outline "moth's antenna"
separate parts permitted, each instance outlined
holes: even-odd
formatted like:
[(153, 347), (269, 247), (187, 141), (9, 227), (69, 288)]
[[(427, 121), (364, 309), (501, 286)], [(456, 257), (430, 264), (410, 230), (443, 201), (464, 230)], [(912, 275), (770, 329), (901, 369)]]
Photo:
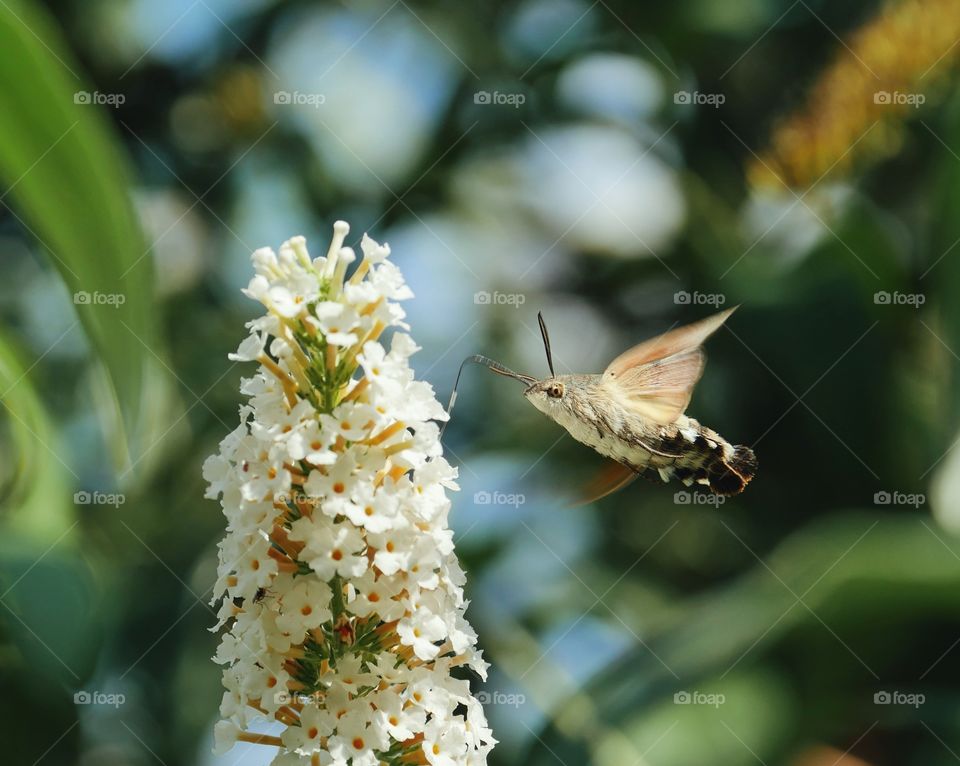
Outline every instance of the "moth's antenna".
[(543, 340), (547, 358), (548, 366), (552, 377), (555, 377), (554, 369), (552, 359), (552, 355), (549, 337), (545, 322), (542, 316), (542, 312), (538, 312), (538, 320)]
[(461, 363), (447, 408), (448, 420), (441, 426), (440, 435), (441, 440), (449, 422), (456, 400), (459, 383), (464, 367), (471, 362), (483, 365), (495, 373), (518, 380), (528, 385), (538, 382), (535, 377), (514, 372), (499, 362), (481, 355), (477, 354), (468, 357)]

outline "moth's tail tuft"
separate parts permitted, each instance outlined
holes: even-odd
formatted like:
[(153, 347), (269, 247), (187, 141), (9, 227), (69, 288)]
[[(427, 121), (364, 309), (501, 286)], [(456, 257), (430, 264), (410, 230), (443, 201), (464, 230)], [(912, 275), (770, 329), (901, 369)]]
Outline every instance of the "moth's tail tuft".
[(716, 462), (711, 468), (708, 474), (709, 486), (712, 491), (721, 495), (734, 495), (740, 493), (755, 475), (758, 467), (757, 459), (752, 449), (743, 445), (736, 445), (734, 449), (734, 454), (729, 460)]

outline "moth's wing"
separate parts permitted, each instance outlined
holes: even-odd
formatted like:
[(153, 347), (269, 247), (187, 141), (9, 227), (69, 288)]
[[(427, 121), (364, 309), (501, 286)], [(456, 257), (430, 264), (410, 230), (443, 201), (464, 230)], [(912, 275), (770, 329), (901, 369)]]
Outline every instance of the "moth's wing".
[(733, 307), (700, 321), (667, 332), (631, 348), (613, 360), (603, 373), (601, 382), (611, 396), (630, 411), (646, 419), (662, 425), (673, 423), (686, 409), (696, 383), (702, 374), (706, 357), (699, 346), (718, 329), (737, 307)]
[(591, 482), (583, 487), (579, 495), (572, 505), (577, 506), (592, 503), (627, 486), (639, 475), (629, 468), (615, 461), (611, 460), (604, 465)]

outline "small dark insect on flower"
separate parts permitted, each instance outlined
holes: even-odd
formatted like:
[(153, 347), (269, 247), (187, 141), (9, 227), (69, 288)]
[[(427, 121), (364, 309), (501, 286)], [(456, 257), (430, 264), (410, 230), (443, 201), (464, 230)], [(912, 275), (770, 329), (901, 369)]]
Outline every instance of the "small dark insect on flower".
[[(252, 598), (252, 603), (256, 604), (262, 602), (264, 598), (268, 595), (268, 590), (263, 587), (259, 587)], [(241, 596), (232, 598), (234, 605), (238, 608), (242, 608), (245, 599)]]
[[(695, 323), (666, 332), (629, 349), (611, 362), (602, 374), (555, 375), (549, 338), (542, 314), (537, 314), (551, 376), (542, 380), (513, 371), (486, 356), (474, 355), (463, 361), (482, 364), (494, 372), (521, 381), (527, 386), (523, 395), (539, 410), (566, 429), (574, 438), (612, 461), (587, 488), (581, 502), (592, 502), (624, 487), (641, 474), (667, 481), (674, 477), (688, 486), (699, 485), (718, 495), (738, 495), (757, 472), (757, 459), (748, 446), (733, 445), (716, 432), (684, 414), (706, 360), (700, 345), (735, 311), (734, 307)], [(447, 412), (454, 407), (459, 373)]]

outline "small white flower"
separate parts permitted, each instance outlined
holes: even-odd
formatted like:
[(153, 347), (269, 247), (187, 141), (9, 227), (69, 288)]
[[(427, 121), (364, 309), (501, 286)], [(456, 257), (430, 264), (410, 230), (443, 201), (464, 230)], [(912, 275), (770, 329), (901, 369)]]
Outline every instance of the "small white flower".
[(326, 342), (334, 346), (348, 347), (357, 343), (359, 339), (360, 318), (355, 310), (351, 306), (331, 301), (327, 301), (317, 305), (314, 315), (315, 319), (310, 317), (310, 323), (325, 337)]
[(343, 512), (354, 525), (362, 527), (369, 533), (381, 533), (406, 523), (405, 518), (399, 511), (400, 502), (396, 494), (386, 489), (374, 490), (367, 482), (357, 486), (352, 496), (351, 502), (344, 507)]
[(306, 552), (311, 556), (307, 561), (308, 565), (319, 578), (329, 580), (336, 575), (347, 578), (361, 576), (367, 569), (368, 565), (365, 542), (361, 534), (352, 524), (340, 523), (323, 527), (325, 534), (313, 534), (307, 543)]
[(290, 458), (295, 461), (304, 460), (312, 466), (331, 465), (337, 461), (337, 454), (331, 449), (335, 443), (335, 435), (328, 429), (322, 428), (320, 423), (315, 418), (311, 418), (292, 433), (285, 439), (289, 452)]
[(330, 738), (329, 749), (334, 758), (350, 759), (353, 765), (366, 764), (375, 766), (379, 760), (374, 751), (383, 750), (390, 746), (387, 733), (382, 727), (370, 725), (373, 717), (367, 706), (353, 708), (337, 720), (337, 734)]
[(438, 655), (439, 647), (435, 644), (446, 637), (446, 626), (440, 617), (422, 608), (417, 609), (415, 613), (401, 620), (397, 627), (397, 633), (404, 644), (412, 647), (417, 657), (423, 660), (432, 660)]
[(263, 336), (256, 332), (252, 332), (240, 345), (236, 353), (228, 354), (228, 358), (232, 361), (256, 361), (263, 352), (265, 344), (265, 340)]
[(328, 607), (331, 596), (330, 588), (326, 583), (312, 579), (299, 578), (292, 588), (284, 594), (279, 601), (282, 611), (276, 620), (277, 627), (298, 640), (307, 631), (318, 627), (332, 618), (332, 614)]
[(433, 766), (456, 766), (468, 753), (468, 742), (464, 725), (456, 720), (444, 720), (434, 719), (426, 726), (423, 744), (423, 750), (429, 763)]
[(300, 714), (300, 726), (291, 726), (284, 732), (282, 739), (285, 747), (291, 750), (302, 750), (306, 752), (311, 752), (321, 749), (323, 740), (335, 730), (337, 721), (335, 717), (328, 711), (314, 704), (305, 704)]
[(325, 427), (350, 443), (368, 437), (373, 429), (383, 420), (383, 416), (373, 405), (362, 403), (346, 403), (337, 409), (333, 415), (321, 415), (321, 421)]
[(373, 240), (366, 234), (364, 234), (361, 241), (361, 248), (363, 253), (364, 259), (372, 265), (383, 263), (390, 254), (390, 247), (386, 244), (381, 245)]
[(388, 691), (379, 694), (373, 702), (378, 710), (375, 719), (380, 726), (384, 728), (393, 739), (400, 742), (413, 738), (417, 732), (422, 732), (426, 722), (426, 712), (422, 709), (415, 706), (406, 707), (401, 696), (393, 691)]
[(354, 598), (347, 605), (349, 610), (354, 614), (361, 617), (367, 617), (375, 614), (384, 622), (391, 622), (400, 618), (404, 613), (405, 609), (404, 604), (394, 598), (403, 588), (402, 583), (382, 574), (378, 578), (372, 570), (368, 570), (362, 576), (354, 579), (351, 584), (355, 592)]

